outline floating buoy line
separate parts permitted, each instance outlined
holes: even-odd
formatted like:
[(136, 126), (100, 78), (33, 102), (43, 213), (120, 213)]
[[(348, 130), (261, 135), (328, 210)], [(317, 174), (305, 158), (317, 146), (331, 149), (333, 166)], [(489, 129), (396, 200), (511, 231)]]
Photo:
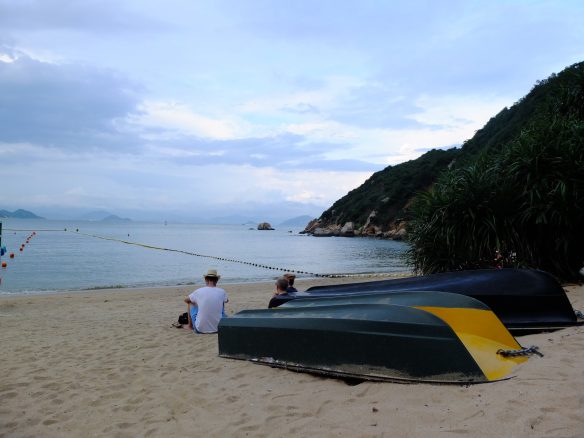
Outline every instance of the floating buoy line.
[[(36, 231), (30, 230), (25, 230), (33, 232), (26, 238), (25, 242), (20, 245), (19, 250), (21, 252), (23, 252), (27, 244), (29, 244), (32, 238), (36, 236)], [(7, 247), (0, 245), (0, 260), (7, 252)], [(8, 263), (5, 261), (1, 261), (0, 266), (2, 269), (6, 269), (8, 267)], [(10, 260), (15, 258), (15, 253), (10, 251), (9, 256)], [(1, 222), (0, 225), (0, 243), (1, 241), (2, 232)], [(5, 229), (11, 231), (16, 231), (18, 230)], [(2, 279), (0, 276), (0, 285), (2, 281)], [(25, 231), (24, 229), (19, 231)]]
[[(121, 243), (161, 251), (173, 252), (198, 257), (216, 260), (224, 262), (236, 263), (270, 270), (294, 273), (324, 278), (375, 277), (404, 277), (412, 274), (402, 272), (400, 273), (365, 273), (353, 274), (347, 273), (325, 274), (286, 268), (270, 266), (258, 263), (210, 255), (201, 254), (194, 252), (152, 245), (116, 238), (81, 232), (77, 228), (74, 232), (67, 229), (44, 229), (36, 231), (61, 232), (67, 232), (93, 238)], [(8, 231), (34, 231), (32, 230), (10, 229), (5, 229)]]

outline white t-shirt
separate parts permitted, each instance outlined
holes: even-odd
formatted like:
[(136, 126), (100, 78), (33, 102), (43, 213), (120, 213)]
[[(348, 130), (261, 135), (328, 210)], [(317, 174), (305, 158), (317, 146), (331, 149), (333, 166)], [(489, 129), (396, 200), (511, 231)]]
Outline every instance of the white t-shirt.
[(198, 308), (198, 312), (194, 323), (196, 330), (202, 333), (212, 333), (217, 332), (219, 322), (223, 313), (224, 304), (229, 300), (226, 292), (223, 288), (206, 286), (196, 290), (189, 295), (190, 301), (196, 304)]

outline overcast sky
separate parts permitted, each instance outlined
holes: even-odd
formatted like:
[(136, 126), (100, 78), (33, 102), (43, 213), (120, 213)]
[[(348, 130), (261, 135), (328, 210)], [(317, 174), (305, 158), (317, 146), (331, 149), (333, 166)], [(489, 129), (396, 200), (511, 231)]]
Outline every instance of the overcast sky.
[(182, 217), (201, 218), (231, 214), (283, 218), (304, 214), (316, 216), (376, 171), (417, 157), (429, 149), (458, 146), (504, 107), (512, 105), (532, 88), (536, 81), (584, 59), (584, 1), (485, 1), (203, 0), (0, 0), (0, 209), (24, 208), (53, 216), (53, 208), (103, 210), (136, 218)]

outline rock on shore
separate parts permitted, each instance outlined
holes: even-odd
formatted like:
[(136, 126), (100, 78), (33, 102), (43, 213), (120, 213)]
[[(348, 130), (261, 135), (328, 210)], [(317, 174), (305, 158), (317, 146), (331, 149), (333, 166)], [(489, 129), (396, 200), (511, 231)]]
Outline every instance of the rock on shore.
[(406, 222), (397, 222), (390, 225), (385, 231), (379, 226), (371, 224), (371, 221), (375, 216), (373, 211), (366, 223), (361, 227), (356, 229), (353, 222), (347, 222), (343, 225), (337, 224), (325, 224), (317, 219), (311, 220), (301, 234), (309, 234), (318, 237), (329, 237), (333, 236), (344, 237), (351, 237), (355, 236), (362, 237), (373, 237), (397, 240), (403, 240), (406, 235)]

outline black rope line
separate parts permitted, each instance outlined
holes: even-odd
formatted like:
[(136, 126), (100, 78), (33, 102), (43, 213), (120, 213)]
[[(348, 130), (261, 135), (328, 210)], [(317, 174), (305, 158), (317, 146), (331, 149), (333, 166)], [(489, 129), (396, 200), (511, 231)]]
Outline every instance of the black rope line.
[(278, 267), (274, 267), (252, 262), (215, 256), (196, 253), (188, 251), (162, 247), (151, 245), (121, 239), (80, 232), (77, 228), (75, 232), (65, 229), (40, 229), (34, 230), (10, 229), (4, 228), (8, 231), (34, 231), (67, 232), (94, 238), (122, 243), (130, 245), (138, 246), (149, 249), (179, 253), (187, 255), (216, 260), (247, 265), (270, 270), (274, 270), (299, 274), (308, 275), (316, 277), (324, 278), (377, 277), (402, 277), (410, 274), (404, 273), (373, 273), (351, 274), (347, 273), (327, 274), (323, 274), (295, 269), (289, 269)]
[(92, 234), (77, 232), (75, 234), (85, 235), (84, 236), (123, 243), (125, 244), (138, 246), (150, 249), (173, 252), (199, 257), (234, 263), (237, 263), (252, 266), (270, 270), (275, 270), (324, 278), (338, 278), (361, 277), (398, 277), (407, 275), (408, 274), (396, 273), (376, 273), (354, 274), (341, 273), (337, 274), (322, 274), (300, 270), (269, 266), (252, 262), (215, 256), (196, 253), (188, 251), (162, 247), (135, 242)]

